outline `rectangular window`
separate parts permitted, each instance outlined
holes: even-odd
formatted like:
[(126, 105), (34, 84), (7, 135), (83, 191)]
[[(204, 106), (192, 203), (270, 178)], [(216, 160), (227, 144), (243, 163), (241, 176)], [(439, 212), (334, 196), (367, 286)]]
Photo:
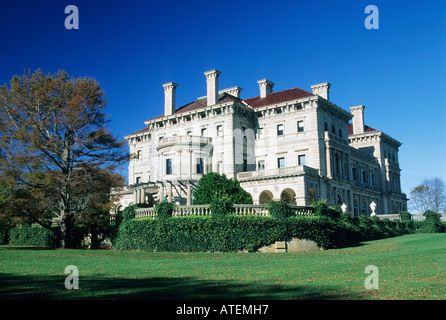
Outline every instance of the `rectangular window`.
[(342, 137), (342, 129), (339, 129), (339, 137), (343, 138)]
[(217, 125), (216, 130), (217, 128), (217, 136), (223, 136), (223, 126), (221, 125)]
[(306, 165), (306, 155), (299, 155), (298, 158), (298, 165)]
[(279, 124), (278, 126), (277, 124), (277, 135), (279, 136), (283, 136), (284, 133), (283, 128), (283, 124)]
[(136, 177), (136, 184), (142, 183), (141, 182), (141, 177)]
[(265, 161), (263, 160), (259, 160), (258, 163), (258, 170), (264, 170), (265, 168)]
[(257, 138), (263, 138), (263, 130), (264, 132), (263, 128), (258, 128), (257, 131)]
[(248, 168), (247, 159), (243, 159), (243, 172), (249, 171), (248, 170)]
[(142, 150), (137, 150), (136, 159), (142, 159)]
[(284, 157), (280, 157), (279, 159), (278, 157), (278, 166), (279, 170), (281, 168), (285, 168), (285, 159)]
[(166, 175), (168, 175), (172, 174), (172, 159), (166, 159)]
[(203, 174), (203, 158), (197, 158), (196, 171), (197, 174)]
[(297, 124), (297, 131), (300, 132), (304, 132), (304, 121), (298, 121)]
[(206, 128), (202, 128), (201, 131), (201, 136), (204, 137), (207, 135), (207, 131)]
[(191, 136), (192, 135), (192, 131), (187, 131), (186, 135), (187, 133), (187, 136)]

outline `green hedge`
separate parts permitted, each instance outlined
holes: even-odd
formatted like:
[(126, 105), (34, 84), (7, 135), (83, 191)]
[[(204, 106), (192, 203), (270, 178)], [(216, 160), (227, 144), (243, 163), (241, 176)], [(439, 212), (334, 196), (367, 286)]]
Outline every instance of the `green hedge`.
[(25, 226), (17, 226), (9, 230), (9, 244), (18, 245), (27, 245), (47, 247), (55, 247), (59, 245), (59, 241), (55, 233), (51, 230), (37, 226), (31, 226), (33, 227)]
[(192, 216), (163, 219), (135, 219), (125, 222), (121, 226), (114, 244), (115, 248), (122, 250), (162, 251), (204, 252), (208, 251), (213, 252), (255, 251), (260, 248), (274, 243), (294, 238), (313, 240), (322, 248), (336, 248), (362, 241), (406, 234), (410, 232), (402, 222), (382, 221), (366, 218), (360, 221), (356, 218), (355, 223), (339, 220), (334, 220), (326, 216), (306, 217), (298, 216), (278, 219), (273, 217), (253, 216), (238, 216), (230, 215), (222, 218), (217, 219), (211, 216)]

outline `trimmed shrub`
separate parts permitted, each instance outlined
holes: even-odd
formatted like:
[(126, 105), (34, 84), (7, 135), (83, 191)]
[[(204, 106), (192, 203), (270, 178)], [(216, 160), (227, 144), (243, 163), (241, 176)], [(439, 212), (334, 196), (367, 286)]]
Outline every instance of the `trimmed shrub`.
[(213, 200), (210, 204), (210, 209), (213, 217), (218, 219), (226, 217), (230, 213), (232, 204), (229, 202), (225, 200), (215, 199), (217, 200)]
[(268, 203), (268, 210), (271, 216), (275, 218), (281, 219), (286, 218), (290, 216), (290, 212), (288, 204), (283, 200), (279, 200), (281, 201), (272, 201)]
[(399, 213), (400, 219), (403, 222), (408, 222), (412, 221), (412, 215), (407, 211), (402, 211)]
[(421, 226), (419, 231), (423, 233), (433, 233), (444, 232), (444, 226), (441, 222), (440, 217), (441, 219), (441, 215), (431, 210), (427, 210), (423, 215), (425, 216), (425, 220), (421, 222)]
[(172, 216), (173, 210), (174, 210), (176, 206), (174, 203), (166, 202), (162, 202), (158, 204), (157, 204), (154, 209), (157, 218), (162, 219), (169, 218)]
[(9, 243), (16, 245), (28, 245), (44, 247), (55, 247), (59, 246), (60, 241), (53, 230), (46, 229), (39, 226), (17, 226), (9, 230)]

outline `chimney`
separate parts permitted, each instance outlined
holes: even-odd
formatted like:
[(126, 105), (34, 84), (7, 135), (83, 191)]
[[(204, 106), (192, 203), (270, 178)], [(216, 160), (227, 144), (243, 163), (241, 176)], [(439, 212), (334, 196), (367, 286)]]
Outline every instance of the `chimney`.
[(227, 93), (235, 97), (240, 98), (240, 94), (243, 88), (236, 86), (234, 87), (228, 88), (220, 91), (219, 93)]
[(350, 107), (351, 112), (353, 116), (352, 123), (353, 121), (353, 134), (360, 134), (364, 133), (364, 110), (365, 106), (364, 105), (360, 105), (358, 106)]
[(273, 90), (274, 83), (266, 79), (261, 80), (257, 81), (259, 85), (260, 89), (260, 98), (264, 98), (268, 96)]
[(313, 94), (318, 95), (322, 97), (327, 100), (329, 100), (329, 89), (331, 86), (331, 84), (327, 82), (323, 83), (317, 84), (311, 86), (313, 93)]
[(171, 82), (163, 84), (164, 90), (165, 99), (164, 108), (164, 115), (167, 116), (171, 115), (175, 113), (175, 91), (178, 84), (177, 84), (173, 82)]
[(221, 73), (220, 71), (214, 69), (209, 71), (205, 72), (204, 73), (206, 77), (207, 85), (207, 106), (209, 106), (214, 105), (218, 103), (218, 78)]

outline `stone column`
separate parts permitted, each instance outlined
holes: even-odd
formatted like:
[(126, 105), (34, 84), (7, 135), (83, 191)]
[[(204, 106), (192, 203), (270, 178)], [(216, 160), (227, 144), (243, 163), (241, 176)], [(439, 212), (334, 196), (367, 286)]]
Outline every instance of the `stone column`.
[(186, 205), (190, 206), (192, 203), (192, 195), (191, 184), (187, 184), (187, 201)]
[(172, 201), (172, 186), (171, 184), (168, 188), (168, 191), (167, 200), (170, 204)]

